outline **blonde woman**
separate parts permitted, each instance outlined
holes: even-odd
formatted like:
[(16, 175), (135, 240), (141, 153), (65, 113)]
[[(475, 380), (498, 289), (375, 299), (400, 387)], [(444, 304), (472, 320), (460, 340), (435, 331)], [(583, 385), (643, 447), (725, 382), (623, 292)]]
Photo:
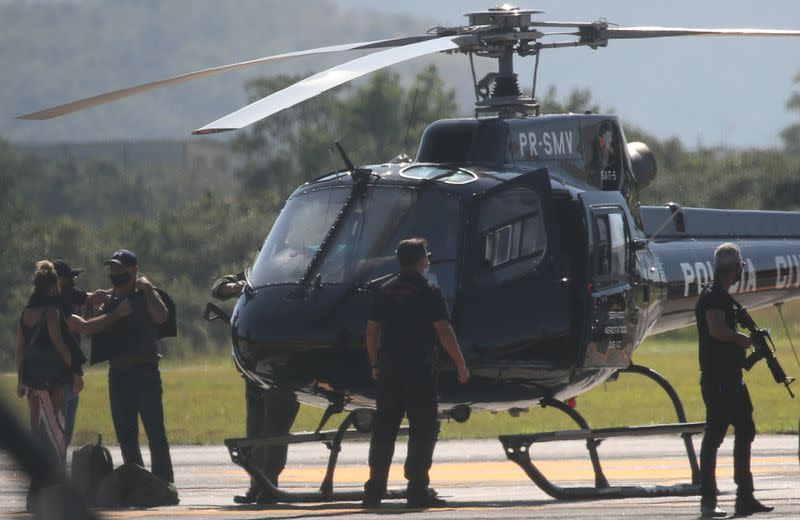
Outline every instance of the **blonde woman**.
[[(64, 463), (67, 445), (64, 436), (65, 416), (64, 385), (71, 384), (76, 394), (83, 389), (82, 365), (86, 360), (71, 331), (86, 334), (98, 332), (117, 319), (130, 313), (130, 305), (122, 305), (113, 313), (88, 320), (75, 316), (65, 317), (59, 308), (60, 282), (53, 263), (47, 260), (38, 261), (32, 278), (33, 291), (19, 321), (17, 333), (16, 365), (20, 378), (18, 397), (28, 396), (28, 400), (32, 433), (57, 461)], [(38, 367), (25, 366), (25, 355), (33, 349), (42, 349), (53, 348), (64, 367), (52, 367), (45, 372)]]
[[(37, 263), (33, 278), (33, 291), (19, 321), (17, 333), (16, 365), (20, 378), (19, 397), (27, 394), (28, 400), (32, 433), (57, 461), (65, 460), (66, 448), (64, 440), (64, 398), (63, 385), (71, 381), (73, 362), (79, 366), (85, 359), (73, 358), (73, 354), (66, 342), (71, 338), (63, 333), (64, 319), (58, 308), (59, 285), (58, 276), (51, 261), (44, 260)], [(45, 376), (37, 377), (35, 382), (25, 374), (36, 372), (38, 367), (23, 367), (27, 345), (29, 349), (36, 348), (53, 348), (64, 363), (60, 374), (52, 372)]]

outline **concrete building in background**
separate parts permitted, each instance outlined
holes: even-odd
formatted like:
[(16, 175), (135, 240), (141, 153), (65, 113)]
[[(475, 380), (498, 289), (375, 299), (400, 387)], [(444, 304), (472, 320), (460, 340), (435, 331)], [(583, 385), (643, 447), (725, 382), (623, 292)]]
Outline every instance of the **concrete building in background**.
[(144, 169), (155, 167), (166, 167), (188, 172), (217, 174), (222, 178), (231, 178), (244, 161), (241, 155), (231, 150), (230, 143), (208, 139), (199, 139), (188, 141), (122, 141), (71, 143), (13, 143), (16, 148), (33, 152), (45, 158), (53, 160), (75, 159), (80, 160), (103, 160), (113, 162), (124, 171)]

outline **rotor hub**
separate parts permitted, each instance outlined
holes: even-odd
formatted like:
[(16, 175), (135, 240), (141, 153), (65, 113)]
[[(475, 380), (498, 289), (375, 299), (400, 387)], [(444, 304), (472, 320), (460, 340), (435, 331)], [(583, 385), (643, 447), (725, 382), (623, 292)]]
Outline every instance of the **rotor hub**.
[(542, 14), (544, 11), (529, 9), (521, 9), (506, 3), (489, 9), (485, 11), (478, 11), (466, 13), (470, 26), (490, 25), (498, 28), (507, 29), (529, 27), (531, 23), (533, 14)]

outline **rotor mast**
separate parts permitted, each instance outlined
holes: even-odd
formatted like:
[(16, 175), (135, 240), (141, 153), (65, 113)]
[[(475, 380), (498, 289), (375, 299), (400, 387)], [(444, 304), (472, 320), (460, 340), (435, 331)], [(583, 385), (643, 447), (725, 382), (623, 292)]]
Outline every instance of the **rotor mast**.
[(491, 30), (482, 34), (476, 45), (463, 45), (464, 51), (483, 57), (498, 59), (498, 72), (488, 74), (478, 82), (475, 77), (477, 98), (475, 110), (477, 115), (490, 113), (505, 117), (525, 117), (532, 111), (538, 114), (538, 104), (535, 99), (523, 94), (519, 87), (518, 77), (514, 70), (513, 58), (515, 54), (525, 56), (538, 54), (540, 47), (529, 45), (544, 34), (531, 28), (533, 15), (544, 11), (517, 8), (508, 4), (504, 4), (487, 10), (467, 13), (470, 27), (482, 27), (491, 26)]

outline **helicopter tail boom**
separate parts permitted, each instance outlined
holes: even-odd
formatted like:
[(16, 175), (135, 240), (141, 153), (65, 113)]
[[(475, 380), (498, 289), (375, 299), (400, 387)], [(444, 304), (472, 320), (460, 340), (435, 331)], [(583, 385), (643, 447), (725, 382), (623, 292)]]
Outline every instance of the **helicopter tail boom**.
[(741, 247), (744, 262), (742, 279), (732, 287), (731, 292), (744, 306), (753, 309), (800, 297), (800, 212), (680, 208), (680, 218), (674, 218), (675, 213), (666, 207), (645, 207), (640, 208), (645, 232), (651, 241), (649, 249), (657, 260), (656, 264), (661, 266), (652, 272), (666, 289), (665, 308), (653, 325), (650, 333), (658, 333), (694, 324), (694, 306), (702, 287), (714, 279), (713, 258), (714, 250), (721, 242), (733, 242)]

